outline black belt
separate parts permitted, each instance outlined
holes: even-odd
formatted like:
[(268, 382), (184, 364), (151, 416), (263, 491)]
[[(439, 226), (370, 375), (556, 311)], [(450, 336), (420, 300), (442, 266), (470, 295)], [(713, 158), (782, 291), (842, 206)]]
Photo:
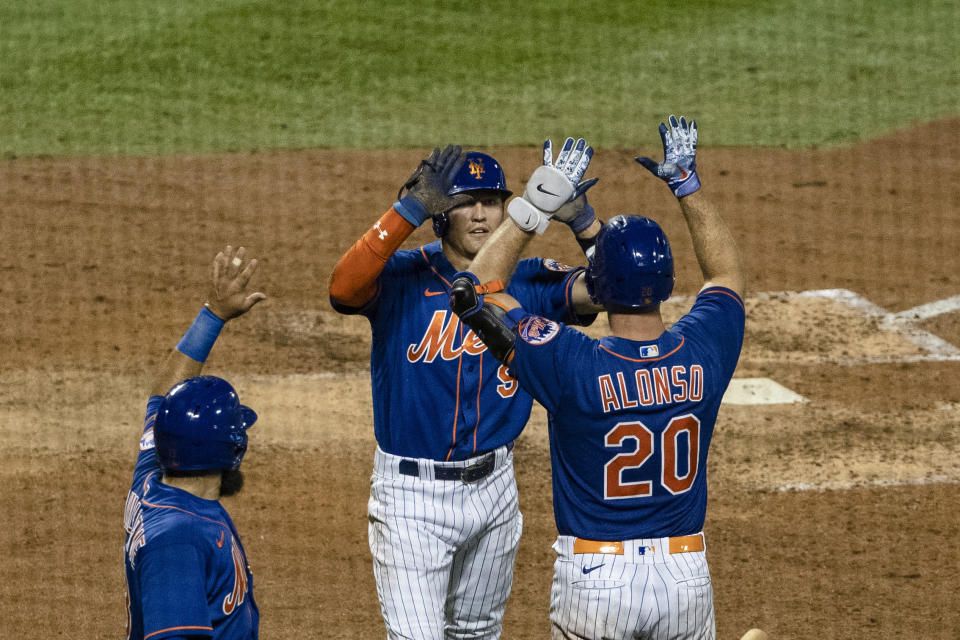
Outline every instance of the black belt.
[[(468, 467), (451, 467), (438, 464), (434, 464), (434, 479), (439, 480), (457, 480), (467, 483), (474, 483), (488, 476), (495, 469), (496, 456), (495, 452), (489, 452)], [(419, 464), (417, 460), (404, 459), (399, 462), (399, 473), (405, 475), (419, 477)], [(508, 453), (513, 447), (513, 441), (507, 445)]]

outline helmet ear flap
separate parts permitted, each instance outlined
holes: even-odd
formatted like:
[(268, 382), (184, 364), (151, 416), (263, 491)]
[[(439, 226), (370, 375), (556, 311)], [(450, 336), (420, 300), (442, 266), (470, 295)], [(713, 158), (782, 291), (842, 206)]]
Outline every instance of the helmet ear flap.
[(433, 217), (432, 223), (434, 234), (439, 238), (443, 238), (449, 230), (449, 217), (447, 213), (443, 212)]
[(588, 260), (588, 265), (584, 275), (584, 280), (589, 298), (595, 304), (602, 306), (603, 302), (600, 297), (597, 291), (597, 287), (595, 283), (595, 279), (596, 267), (594, 263), (594, 253)]

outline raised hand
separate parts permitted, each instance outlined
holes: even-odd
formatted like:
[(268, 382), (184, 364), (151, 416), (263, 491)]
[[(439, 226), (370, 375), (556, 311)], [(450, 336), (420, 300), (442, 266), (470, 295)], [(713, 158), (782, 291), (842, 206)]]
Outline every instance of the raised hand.
[[(402, 185), (398, 194), (400, 205), (398, 212), (414, 226), (418, 226), (428, 218), (445, 212), (458, 205), (470, 201), (470, 196), (464, 194), (448, 195), (454, 179), (466, 159), (459, 145), (447, 145), (443, 150), (435, 148), (429, 158), (423, 160), (408, 180)], [(407, 196), (402, 197), (404, 188), (408, 190)]]
[(587, 146), (583, 137), (575, 141), (572, 137), (567, 137), (555, 163), (553, 161), (552, 141), (548, 138), (543, 145), (543, 166), (553, 166), (566, 176), (575, 186), (574, 194), (570, 199), (574, 200), (583, 194), (600, 179), (596, 178), (582, 181), (583, 176), (588, 168), (594, 154), (593, 147)]
[(691, 194), (700, 188), (700, 182), (696, 170), (696, 154), (698, 133), (696, 121), (688, 123), (682, 115), (679, 120), (673, 115), (668, 118), (670, 129), (662, 122), (659, 129), (664, 151), (664, 161), (659, 163), (647, 157), (637, 157), (635, 160), (666, 183), (677, 198)]
[(543, 166), (555, 166), (562, 173), (576, 186), (570, 199), (554, 212), (553, 217), (567, 224), (577, 234), (591, 225), (595, 218), (594, 209), (588, 204), (585, 194), (587, 190), (598, 182), (599, 178), (582, 180), (594, 154), (594, 150), (581, 138), (574, 142), (573, 137), (567, 137), (555, 163), (553, 163), (552, 141), (548, 139), (543, 143)]
[(261, 292), (248, 293), (246, 287), (258, 266), (257, 259), (245, 259), (245, 247), (239, 247), (235, 252), (229, 244), (223, 251), (218, 253), (213, 262), (213, 283), (205, 306), (223, 321), (243, 315), (255, 305), (267, 297)]
[[(582, 138), (574, 142), (573, 137), (567, 137), (555, 164), (553, 160), (552, 142), (548, 139), (543, 145), (543, 164), (535, 170), (528, 181), (522, 198), (516, 198), (509, 203), (507, 211), (518, 227), (526, 231), (535, 231), (541, 235), (548, 226), (550, 218), (555, 216), (573, 228), (575, 221), (582, 222), (586, 201), (582, 194), (596, 183), (597, 179), (581, 181), (589, 165), (594, 153)], [(590, 208), (590, 216), (594, 215)]]

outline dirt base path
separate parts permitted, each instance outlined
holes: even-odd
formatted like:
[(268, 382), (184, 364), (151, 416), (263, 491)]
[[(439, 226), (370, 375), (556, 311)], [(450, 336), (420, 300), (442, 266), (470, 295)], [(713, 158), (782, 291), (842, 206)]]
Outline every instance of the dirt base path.
[[(0, 531), (0, 638), (34, 635), (115, 638), (123, 633), (122, 508), (132, 469), (149, 372), (190, 322), (203, 298), (210, 259), (224, 243), (244, 244), (264, 262), (256, 280), (271, 299), (254, 313), (230, 326), (214, 351), (206, 371), (230, 378), (262, 417), (252, 435), (245, 492), (226, 503), (244, 538), (254, 571), (264, 637), (347, 638), (383, 636), (366, 539), (366, 504), (373, 449), (366, 321), (334, 315), (327, 300), (326, 282), (337, 258), (386, 208), (422, 151), (349, 152), (318, 150), (188, 158), (0, 161), (0, 507), (6, 515)], [(703, 182), (732, 226), (749, 270), (748, 332), (737, 378), (768, 378), (805, 397), (802, 404), (725, 406), (720, 413), (709, 465), (711, 499), (706, 527), (720, 639), (733, 638), (755, 625), (777, 638), (955, 638), (960, 619), (954, 600), (958, 576), (960, 409), (960, 317), (955, 298), (960, 292), (960, 119), (920, 127), (854, 148), (810, 151), (702, 149)], [(526, 526), (503, 638), (545, 638), (554, 531), (544, 413), (538, 407), (517, 448), (517, 471)], [(601, 216), (640, 212), (660, 220), (673, 241), (678, 269), (677, 300), (664, 308), (668, 318), (681, 314), (700, 283), (689, 240), (670, 194), (632, 161), (633, 153), (603, 150), (593, 163), (601, 180), (590, 196)], [(558, 225), (532, 246), (535, 253), (579, 264), (579, 249)], [(537, 149), (494, 149), (516, 191), (537, 160)], [(426, 227), (409, 240), (411, 246), (432, 240)]]

